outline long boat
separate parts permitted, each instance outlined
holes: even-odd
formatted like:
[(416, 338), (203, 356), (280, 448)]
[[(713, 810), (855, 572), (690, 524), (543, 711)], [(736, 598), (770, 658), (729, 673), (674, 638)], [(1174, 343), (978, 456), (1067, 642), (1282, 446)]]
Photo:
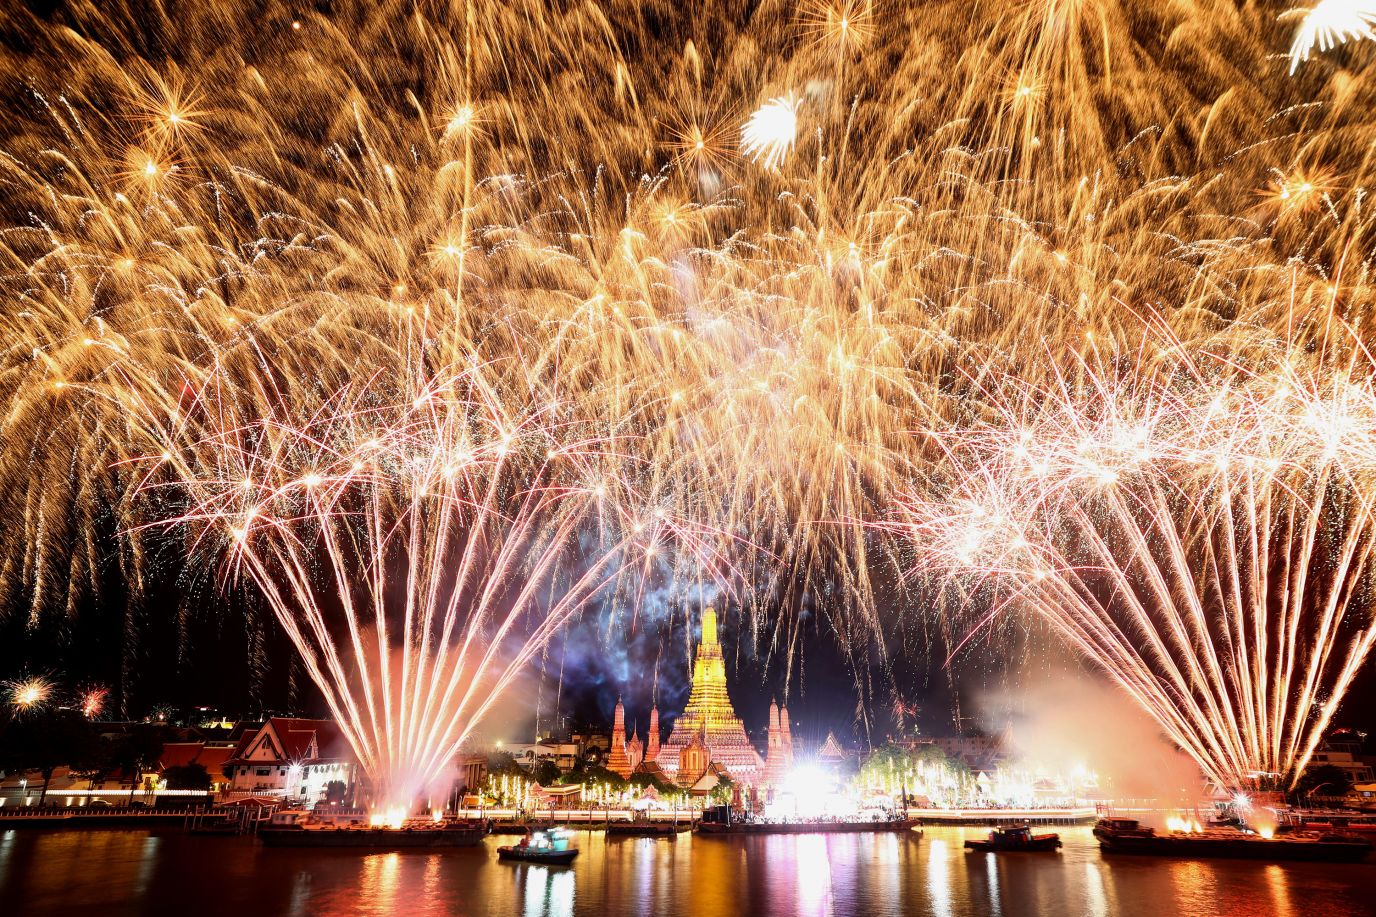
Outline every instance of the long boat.
[(1194, 858), (1225, 858), (1275, 861), (1361, 862), (1371, 852), (1372, 845), (1367, 839), (1339, 834), (1286, 834), (1268, 838), (1235, 830), (1215, 830), (1158, 834), (1152, 828), (1141, 826), (1135, 819), (1102, 819), (1093, 830), (1103, 853)]
[(422, 847), (469, 847), (478, 845), (487, 833), (487, 825), (451, 821), (437, 822), (421, 819), (410, 820), (399, 827), (366, 825), (361, 818), (319, 818), (294, 809), (275, 813), (270, 823), (260, 827), (256, 834), (265, 846), (287, 847), (396, 849)]
[(670, 821), (656, 821), (640, 819), (627, 822), (611, 822), (604, 827), (607, 837), (645, 837), (676, 838), (678, 834), (691, 831), (693, 826), (689, 821), (674, 822)]
[(760, 821), (734, 821), (725, 823), (703, 820), (697, 827), (698, 833), (705, 836), (788, 834), (887, 832), (910, 832), (919, 822), (914, 818), (898, 819), (870, 820)]
[(258, 829), (258, 838), (268, 847), (336, 847), (386, 849), (421, 847), (469, 847), (478, 845), (485, 835), (481, 828), (462, 825), (445, 825), (433, 827), (372, 827), (316, 825), (267, 825)]

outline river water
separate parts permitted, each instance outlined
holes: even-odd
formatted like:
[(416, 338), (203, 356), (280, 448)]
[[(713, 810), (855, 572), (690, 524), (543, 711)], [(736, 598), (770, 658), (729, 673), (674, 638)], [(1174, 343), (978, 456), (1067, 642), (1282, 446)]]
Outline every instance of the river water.
[(492, 837), (481, 848), (365, 854), (347, 851), (265, 849), (249, 838), (196, 837), (173, 831), (0, 831), (0, 916), (9, 917), (168, 915), (198, 917), (342, 917), (346, 915), (509, 915), (587, 917), (760, 914), (803, 915), (1152, 915), (1376, 915), (1376, 865), (1267, 864), (1102, 857), (1088, 828), (1059, 828), (1066, 847), (1058, 854), (991, 855), (963, 852), (962, 840), (983, 830), (929, 827), (921, 838), (886, 834), (783, 836), (748, 838), (606, 839), (599, 833), (577, 833), (581, 855), (571, 869), (498, 863)]

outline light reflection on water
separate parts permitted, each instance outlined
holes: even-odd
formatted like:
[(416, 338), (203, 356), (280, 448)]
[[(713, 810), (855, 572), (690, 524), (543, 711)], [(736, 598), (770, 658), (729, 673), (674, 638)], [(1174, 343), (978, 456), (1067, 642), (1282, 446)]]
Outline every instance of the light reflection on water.
[(885, 834), (606, 840), (596, 833), (577, 836), (582, 853), (572, 868), (498, 863), (492, 838), (482, 848), (362, 854), (345, 850), (265, 850), (248, 838), (214, 838), (142, 831), (0, 832), (0, 914), (9, 917), (161, 915), (285, 917), (342, 917), (401, 914), (423, 917), (518, 914), (528, 917), (670, 917), (720, 914), (881, 915), (1017, 917), (1024, 914), (1154, 915), (1376, 915), (1376, 865), (1262, 864), (1101, 857), (1086, 828), (1060, 829), (1066, 846), (1060, 854), (995, 855), (963, 851), (962, 842), (984, 830), (931, 828), (922, 839)]

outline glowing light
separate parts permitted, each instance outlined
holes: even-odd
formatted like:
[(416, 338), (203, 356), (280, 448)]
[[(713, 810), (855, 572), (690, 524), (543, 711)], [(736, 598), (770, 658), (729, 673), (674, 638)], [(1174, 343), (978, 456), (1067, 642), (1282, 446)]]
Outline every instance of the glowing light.
[(1376, 23), (1376, 4), (1368, 0), (1320, 0), (1302, 19), (1291, 44), (1289, 73), (1294, 74), (1301, 62), (1308, 61), (1314, 49), (1325, 52), (1352, 39), (1356, 40), (1376, 38), (1370, 28)]
[(782, 162), (794, 145), (797, 138), (799, 101), (790, 95), (772, 99), (753, 113), (742, 128), (741, 148), (743, 153), (767, 169), (774, 169)]
[(55, 687), (48, 680), (36, 677), (15, 681), (8, 686), (11, 703), (17, 708), (24, 710), (34, 709), (42, 706), (49, 700), (53, 693)]

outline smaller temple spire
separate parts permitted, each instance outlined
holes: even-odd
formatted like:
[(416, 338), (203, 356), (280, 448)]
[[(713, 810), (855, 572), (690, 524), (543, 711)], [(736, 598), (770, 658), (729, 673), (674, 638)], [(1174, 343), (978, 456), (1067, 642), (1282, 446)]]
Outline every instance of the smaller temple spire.
[(659, 727), (659, 716), (656, 704), (650, 712), (650, 716), (645, 756), (648, 761), (656, 761), (659, 755), (661, 738)]
[(606, 765), (607, 769), (623, 777), (629, 777), (634, 767), (629, 758), (626, 740), (624, 707), (619, 696), (614, 711), (614, 718), (610, 749)]

